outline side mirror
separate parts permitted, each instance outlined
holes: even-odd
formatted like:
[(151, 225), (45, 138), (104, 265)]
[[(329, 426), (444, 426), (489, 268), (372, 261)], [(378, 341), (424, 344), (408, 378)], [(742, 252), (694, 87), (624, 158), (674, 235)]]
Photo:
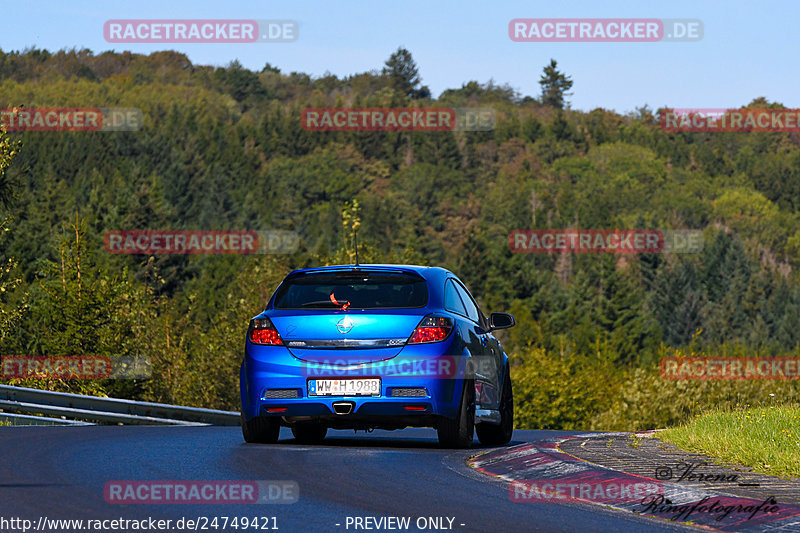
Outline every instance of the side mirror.
[(488, 320), (490, 331), (493, 330), (510, 328), (516, 324), (514, 317), (510, 314), (506, 313), (500, 313), (496, 312), (491, 314)]

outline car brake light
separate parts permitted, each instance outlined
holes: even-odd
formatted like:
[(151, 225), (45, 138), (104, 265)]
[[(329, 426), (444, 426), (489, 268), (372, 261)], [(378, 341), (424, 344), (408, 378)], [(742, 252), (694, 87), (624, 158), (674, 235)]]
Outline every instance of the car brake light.
[(250, 327), (249, 339), (253, 344), (266, 345), (283, 345), (283, 342), (277, 330), (268, 318), (263, 318), (259, 319), (252, 319)]
[(453, 320), (447, 317), (440, 317), (430, 316), (424, 318), (413, 332), (408, 341), (408, 344), (414, 344), (438, 342), (446, 339), (453, 328)]

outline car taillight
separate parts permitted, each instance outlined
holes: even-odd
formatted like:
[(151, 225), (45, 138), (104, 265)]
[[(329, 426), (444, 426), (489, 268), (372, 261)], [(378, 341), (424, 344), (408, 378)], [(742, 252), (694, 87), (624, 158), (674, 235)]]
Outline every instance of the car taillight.
[(262, 318), (260, 319), (252, 319), (249, 331), (249, 339), (252, 343), (262, 345), (283, 345), (283, 342), (278, 332), (272, 323), (268, 318)]
[(408, 344), (413, 344), (439, 342), (447, 338), (453, 328), (453, 320), (447, 317), (434, 317), (430, 316), (424, 318), (413, 332), (408, 341)]

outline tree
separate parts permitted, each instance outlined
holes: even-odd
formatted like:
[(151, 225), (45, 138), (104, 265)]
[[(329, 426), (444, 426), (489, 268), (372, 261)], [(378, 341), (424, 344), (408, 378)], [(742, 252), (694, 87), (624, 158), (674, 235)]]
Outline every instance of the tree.
[(616, 267), (616, 257), (603, 257), (601, 285), (597, 302), (598, 314), (597, 321), (606, 337), (606, 347), (609, 353), (615, 357), (614, 362), (618, 365), (645, 362), (651, 362), (660, 339), (657, 322), (645, 304), (645, 297), (635, 281), (624, 271)]
[(394, 88), (402, 94), (413, 99), (430, 97), (431, 93), (427, 86), (418, 87), (421, 81), (416, 63), (413, 59), (411, 53), (406, 49), (400, 46), (389, 58), (385, 63), (383, 71), (383, 75), (389, 77)]
[[(705, 305), (705, 296), (699, 282), (695, 265), (690, 261), (677, 261), (674, 266), (665, 265), (657, 274), (652, 282), (653, 288), (650, 294), (650, 304), (663, 332), (663, 341), (670, 346), (680, 347), (688, 345), (697, 331), (702, 328), (702, 311)], [(660, 254), (649, 254), (655, 257)]]
[[(97, 266), (97, 252), (87, 231), (87, 221), (76, 214), (75, 220), (66, 227), (58, 249), (59, 258), (55, 261), (43, 261), (38, 282), (31, 285), (29, 302), (15, 333), (18, 338), (17, 344), (33, 355), (56, 356), (88, 355), (110, 357), (113, 369), (123, 362), (119, 357), (155, 356), (154, 347), (145, 343), (155, 330), (155, 311), (149, 291), (131, 280), (125, 267), (120, 273)], [(140, 384), (109, 381), (59, 380), (35, 383), (21, 382), (25, 387), (36, 383), (37, 387), (83, 393), (101, 394), (125, 389), (127, 395), (140, 392)]]
[(21, 147), (21, 143), (17, 140), (10, 139), (7, 134), (4, 127), (0, 124), (0, 206), (8, 207), (14, 195), (15, 189), (15, 184), (10, 179), (7, 173), (7, 169), (11, 164), (13, 158), (19, 151)]
[[(6, 341), (16, 328), (23, 311), (22, 305), (9, 301), (9, 295), (23, 282), (19, 276), (16, 259), (8, 258), (6, 264), (0, 267), (0, 347), (7, 348)], [(13, 185), (8, 181), (6, 171), (11, 164), (12, 160), (19, 150), (20, 144), (9, 139), (3, 127), (0, 125), (0, 205), (7, 207), (13, 196)], [(7, 226), (10, 219), (7, 217), (0, 222), (0, 235), (4, 235), (8, 230)]]
[(721, 231), (716, 233), (711, 242), (702, 252), (699, 277), (708, 299), (703, 312), (703, 323), (707, 341), (712, 345), (735, 341), (741, 341), (745, 335), (745, 330), (748, 324), (748, 318), (742, 305), (745, 300), (746, 294), (753, 272), (757, 267), (747, 254), (744, 245), (738, 237)]
[(543, 105), (551, 106), (559, 109), (563, 109), (565, 104), (565, 96), (571, 96), (571, 93), (567, 93), (574, 83), (570, 78), (557, 70), (557, 62), (552, 58), (550, 64), (543, 69), (543, 73), (539, 82), (542, 88), (541, 101)]
[(265, 88), (262, 84), (257, 74), (243, 67), (238, 60), (234, 60), (225, 68), (220, 68), (215, 71), (215, 77), (221, 84), (223, 89), (231, 95), (238, 102), (243, 103), (248, 97), (263, 98), (267, 96), (267, 92)]
[(522, 123), (522, 137), (526, 140), (532, 143), (536, 141), (541, 135), (543, 129), (540, 121), (534, 116), (528, 116)]
[(349, 256), (350, 264), (356, 264), (357, 260), (357, 234), (360, 224), (361, 219), (360, 214), (360, 207), (358, 199), (354, 198), (351, 202), (346, 203), (342, 210), (342, 215), (345, 244), (345, 249)]
[(281, 72), (279, 68), (271, 65), (271, 63), (267, 62), (263, 68), (262, 67), (261, 73), (270, 72), (268, 73), (280, 74), (280, 71)]
[(483, 104), (493, 102), (500, 102), (516, 104), (520, 101), (518, 92), (514, 88), (507, 84), (497, 85), (492, 78), (487, 82), (483, 83), (473, 80), (463, 84), (460, 89), (448, 89), (442, 92), (439, 98), (440, 102), (444, 100), (461, 102), (462, 101), (473, 100)]

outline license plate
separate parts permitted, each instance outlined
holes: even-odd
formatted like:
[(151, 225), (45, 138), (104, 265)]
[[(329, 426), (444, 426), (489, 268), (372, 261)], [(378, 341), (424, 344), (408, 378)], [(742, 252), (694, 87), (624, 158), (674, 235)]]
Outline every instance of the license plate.
[(313, 379), (308, 381), (308, 392), (309, 396), (380, 396), (380, 378), (349, 378), (347, 379)]

